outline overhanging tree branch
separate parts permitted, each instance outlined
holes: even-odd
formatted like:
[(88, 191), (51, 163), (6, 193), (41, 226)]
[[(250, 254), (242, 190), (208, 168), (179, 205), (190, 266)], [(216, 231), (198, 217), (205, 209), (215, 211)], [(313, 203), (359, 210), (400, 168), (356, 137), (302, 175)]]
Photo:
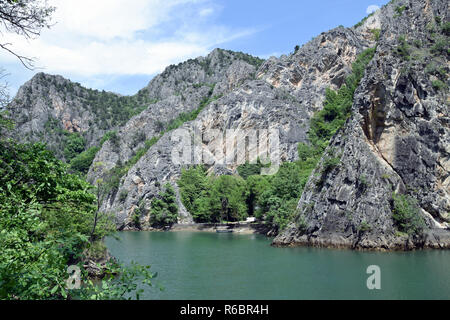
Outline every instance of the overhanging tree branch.
[[(49, 28), (51, 15), (54, 12), (55, 8), (48, 5), (47, 0), (0, 0), (0, 35), (3, 31), (20, 35), (21, 35), (28, 39), (35, 38), (39, 36), (43, 28)], [(10, 43), (0, 43), (0, 48), (15, 56), (27, 69), (33, 69), (33, 58), (23, 56), (10, 49)]]

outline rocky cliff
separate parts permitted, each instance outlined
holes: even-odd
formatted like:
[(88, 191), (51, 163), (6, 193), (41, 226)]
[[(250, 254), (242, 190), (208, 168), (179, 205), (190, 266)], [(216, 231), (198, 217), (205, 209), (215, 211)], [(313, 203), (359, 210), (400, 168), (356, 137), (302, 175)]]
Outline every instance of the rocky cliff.
[[(332, 140), (323, 158), (311, 177), (299, 202), (295, 221), (274, 240), (276, 245), (304, 245), (359, 248), (406, 249), (421, 247), (450, 247), (449, 215), (450, 209), (450, 138), (448, 84), (449, 60), (448, 1), (411, 0), (407, 1), (393, 1), (377, 13), (380, 29), (376, 52), (355, 95), (351, 118)], [(406, 215), (408, 210), (420, 216), (415, 222), (408, 221)], [(339, 163), (332, 167), (328, 167), (330, 157), (339, 158)], [(423, 230), (419, 233), (413, 226)]]
[(145, 109), (155, 101), (140, 93), (130, 98), (107, 92), (87, 89), (60, 76), (38, 73), (20, 88), (15, 98), (7, 108), (16, 125), (13, 135), (21, 141), (38, 141), (46, 143), (51, 150), (61, 159), (69, 160), (63, 152), (69, 136), (74, 133), (80, 134), (83, 138), (81, 149), (86, 149), (98, 143), (105, 133), (118, 128), (124, 124), (134, 115)]
[[(161, 74), (155, 77), (146, 88), (140, 91), (140, 94), (144, 94), (150, 99), (159, 100), (141, 113), (128, 121), (118, 132), (118, 141), (105, 143), (95, 158), (94, 163), (102, 163), (101, 167), (92, 167), (88, 175), (89, 181), (94, 181), (98, 178), (104, 176), (108, 171), (121, 164), (125, 163), (135, 156), (139, 149), (145, 148), (145, 143), (162, 135), (169, 129), (174, 126), (173, 120), (181, 117), (185, 122), (187, 113), (194, 112), (202, 107), (210, 99), (220, 96), (238, 86), (244, 81), (255, 76), (256, 69), (263, 61), (245, 54), (216, 49), (207, 56), (189, 60), (176, 66), (170, 66)], [(115, 192), (110, 195), (114, 196)]]
[[(274, 57), (263, 63), (257, 70), (245, 61), (234, 62), (227, 70), (224, 78), (218, 79), (211, 95), (219, 98), (205, 107), (194, 121), (185, 123), (182, 128), (185, 136), (196, 136), (197, 146), (204, 153), (212, 155), (217, 161), (209, 163), (210, 170), (218, 174), (228, 174), (235, 173), (237, 162), (223, 163), (223, 154), (218, 156), (213, 150), (226, 151), (226, 140), (221, 134), (231, 129), (238, 131), (236, 144), (245, 144), (248, 130), (273, 129), (279, 131), (281, 161), (293, 161), (297, 159), (297, 143), (307, 141), (307, 132), (311, 115), (320, 108), (324, 97), (325, 89), (329, 87), (337, 88), (341, 85), (357, 55), (366, 48), (374, 44), (373, 38), (368, 40), (352, 31), (341, 27), (322, 34), (289, 56), (283, 56), (278, 59)], [(168, 181), (175, 186), (183, 166), (201, 162), (174, 163), (172, 153), (180, 143), (177, 139), (173, 139), (174, 130), (164, 134), (121, 178), (116, 190), (110, 193), (102, 209), (106, 211), (115, 212), (119, 227), (126, 227), (131, 223), (131, 217), (139, 209), (143, 226), (148, 222), (151, 201)], [(148, 86), (157, 85), (154, 94), (163, 94), (173, 99), (170, 94), (176, 91), (176, 81), (172, 79), (164, 82), (164, 90), (158, 79)], [(135, 124), (138, 119), (149, 119), (149, 109), (130, 121), (121, 132), (125, 136), (140, 126)], [(95, 161), (102, 162), (119, 159), (109, 148), (108, 142), (99, 153)], [(191, 222), (190, 215), (179, 201), (180, 213), (180, 222)], [(176, 78), (187, 82), (195, 81), (190, 78), (183, 78), (184, 71), (180, 70)], [(215, 50), (205, 61), (213, 61), (219, 51)], [(147, 137), (154, 135), (154, 131), (145, 130)], [(210, 135), (211, 132), (220, 132), (219, 136)], [(189, 69), (188, 76), (197, 74)], [(190, 69), (193, 62), (186, 62)], [(244, 153), (238, 156), (248, 159)]]

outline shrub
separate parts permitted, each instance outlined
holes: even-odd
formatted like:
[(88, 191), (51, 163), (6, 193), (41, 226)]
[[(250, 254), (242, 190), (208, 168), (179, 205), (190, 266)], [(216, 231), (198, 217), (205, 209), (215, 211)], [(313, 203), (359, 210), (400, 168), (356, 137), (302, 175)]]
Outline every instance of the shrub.
[(105, 258), (107, 254), (107, 248), (103, 241), (95, 241), (92, 243), (90, 243), (88, 249), (87, 249), (85, 254), (86, 258), (91, 259), (95, 261), (97, 261)]
[(126, 199), (128, 195), (128, 191), (124, 190), (122, 191), (121, 192), (119, 196), (119, 200), (120, 202), (124, 202)]
[(359, 225), (357, 229), (358, 229), (359, 232), (366, 232), (371, 230), (372, 228), (366, 221), (362, 221), (360, 225)]
[(406, 6), (404, 5), (402, 6), (397, 6), (395, 9), (396, 14), (395, 17), (401, 16), (406, 9)]
[(366, 176), (367, 175), (362, 174), (361, 176), (360, 174), (359, 180), (361, 189), (364, 193), (366, 191), (369, 186), (370, 188), (370, 184)]
[(69, 161), (74, 158), (83, 151), (84, 151), (86, 142), (84, 138), (78, 133), (68, 133), (66, 139), (65, 138), (64, 156), (67, 162), (71, 162)]
[(422, 234), (425, 224), (423, 219), (420, 214), (420, 210), (417, 204), (416, 200), (406, 195), (401, 195), (393, 194), (393, 219), (399, 230), (399, 231), (404, 232), (410, 235), (418, 235)]
[(447, 84), (446, 84), (440, 80), (434, 80), (433, 82), (432, 80), (432, 85), (434, 89), (438, 91), (439, 90), (443, 90), (447, 89)]
[(97, 153), (100, 149), (100, 147), (92, 147), (87, 150), (81, 153), (74, 158), (70, 161), (70, 167), (72, 171), (79, 172), (85, 175), (88, 171)]
[(370, 32), (374, 35), (374, 39), (375, 41), (379, 41), (380, 37), (381, 31), (380, 29), (371, 29)]
[(448, 44), (448, 40), (443, 38), (438, 38), (435, 43), (431, 48), (431, 52), (435, 54), (445, 54), (447, 51), (449, 46)]
[(153, 226), (160, 227), (165, 226), (169, 226), (177, 222), (178, 214), (178, 209), (175, 191), (170, 184), (165, 184), (165, 191), (160, 193), (151, 203), (150, 222)]
[(258, 158), (257, 163), (253, 164), (248, 163), (248, 162), (244, 164), (239, 166), (237, 169), (239, 174), (243, 179), (247, 180), (248, 177), (253, 175), (257, 175), (261, 174), (261, 170), (264, 166), (260, 161)]
[(398, 45), (395, 52), (401, 57), (406, 60), (410, 60), (410, 47), (407, 42), (405, 36), (401, 35), (398, 39), (399, 44)]
[(144, 132), (143, 131), (139, 131), (135, 133), (132, 138), (132, 144), (133, 148), (137, 146), (140, 143), (146, 140), (146, 136)]
[(443, 24), (441, 30), (443, 31), (441, 32), (448, 36), (450, 36), (450, 22), (447, 22)]
[(304, 232), (306, 231), (308, 227), (306, 219), (304, 215), (302, 214), (301, 214), (297, 216), (296, 221), (296, 225), (300, 232)]

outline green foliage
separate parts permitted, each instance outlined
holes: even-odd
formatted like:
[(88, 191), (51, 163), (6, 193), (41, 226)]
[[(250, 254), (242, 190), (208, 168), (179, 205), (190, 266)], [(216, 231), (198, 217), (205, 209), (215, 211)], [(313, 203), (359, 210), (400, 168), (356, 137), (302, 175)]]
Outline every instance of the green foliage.
[(397, 6), (395, 9), (396, 15), (393, 17), (397, 17), (401, 16), (406, 9), (406, 6), (404, 5), (402, 6)]
[(291, 221), (295, 213), (297, 204), (309, 177), (316, 164), (316, 160), (308, 160), (304, 161), (299, 161), (292, 163), (285, 163), (281, 165), (279, 171), (273, 177), (268, 177), (269, 181), (269, 185), (265, 189), (258, 198), (258, 208), (256, 211), (256, 216), (261, 217), (275, 228), (279, 230), (285, 228), (289, 221)]
[[(83, 276), (84, 286), (78, 290), (72, 291), (66, 290), (67, 270), (68, 265), (78, 265), (82, 268), (81, 259), (85, 254), (89, 257), (99, 257), (105, 252), (101, 244), (101, 239), (115, 230), (115, 226), (109, 215), (97, 213), (97, 200), (94, 194), (95, 189), (88, 183), (76, 175), (69, 174), (67, 166), (57, 159), (41, 144), (17, 144), (10, 140), (1, 139), (0, 148), (0, 247), (0, 299), (75, 299), (93, 298), (90, 292), (96, 292), (98, 297), (108, 297), (123, 298), (124, 294), (134, 290), (140, 275), (144, 275), (144, 281), (148, 281), (149, 274), (136, 267), (133, 272), (122, 268), (116, 269), (120, 274), (118, 279), (105, 280), (100, 286), (89, 281), (84, 271)], [(93, 219), (97, 214), (97, 227), (92, 235)], [(95, 242), (89, 243), (90, 238)]]
[(375, 41), (379, 41), (381, 32), (381, 29), (371, 29), (370, 32), (374, 35), (374, 39)]
[(447, 35), (445, 36), (450, 36), (450, 22), (446, 22), (442, 25), (441, 29), (443, 34)]
[[(152, 279), (156, 277), (157, 273), (152, 273), (149, 266), (143, 266), (133, 262), (127, 266), (121, 266), (114, 264), (109, 264), (106, 269), (106, 275), (99, 284), (91, 280), (85, 281), (82, 289), (78, 290), (72, 290), (70, 293), (73, 300), (129, 300), (134, 299), (139, 300), (144, 290), (141, 285), (152, 286)], [(114, 275), (118, 272), (118, 276)]]
[(151, 98), (145, 90), (141, 90), (136, 96), (120, 96), (109, 92), (87, 89), (87, 93), (83, 99), (84, 104), (89, 106), (91, 110), (95, 115), (96, 119), (95, 122), (99, 124), (100, 129), (107, 130), (112, 127), (123, 125), (132, 117), (140, 113), (147, 108), (151, 104), (157, 103), (157, 100)]
[(422, 41), (418, 39), (415, 39), (414, 41), (413, 39), (413, 43), (415, 47), (420, 49), (422, 46)]
[(395, 52), (396, 52), (397, 55), (401, 57), (405, 60), (409, 60), (411, 59), (410, 54), (410, 47), (407, 41), (405, 36), (401, 35), (403, 36), (399, 36), (398, 41), (399, 44), (398, 45)]
[[(195, 203), (196, 199), (201, 197), (202, 194), (207, 191), (208, 186), (208, 182), (206, 169), (202, 166), (195, 166), (188, 169), (182, 168), (181, 176), (177, 183), (180, 188), (181, 198), (182, 201), (187, 210), (191, 213), (194, 214), (199, 211), (198, 206), (199, 203)], [(206, 219), (198, 219), (201, 220), (208, 220)]]
[(96, 155), (101, 148), (104, 143), (113, 137), (118, 135), (114, 130), (105, 134), (102, 138), (100, 142), (100, 146), (94, 146), (82, 152), (73, 158), (70, 162), (70, 169), (74, 172), (78, 172), (86, 175)]
[(92, 147), (87, 150), (81, 153), (74, 158), (70, 161), (70, 166), (71, 170), (75, 172), (79, 172), (86, 175), (97, 153), (100, 149), (100, 147)]
[(103, 241), (99, 240), (90, 243), (84, 253), (84, 256), (89, 259), (91, 259), (95, 261), (97, 261), (105, 257), (107, 253), (107, 248)]
[(225, 175), (209, 179), (212, 186), (208, 193), (209, 197), (209, 203), (211, 210), (211, 215), (214, 221), (220, 221), (224, 220), (229, 221), (237, 221), (244, 220), (247, 216), (247, 210), (245, 192), (246, 194), (246, 183), (242, 178), (238, 177)]
[(360, 185), (361, 185), (363, 189), (365, 189), (370, 186), (370, 185), (367, 178), (363, 173), (359, 178)]
[(0, 111), (0, 136), (5, 136), (3, 135), (7, 133), (6, 132), (13, 129), (15, 125), (15, 124), (9, 117), (9, 115), (7, 111)]
[(229, 221), (236, 221), (247, 217), (246, 191), (246, 183), (241, 177), (231, 176), (208, 177), (205, 169), (201, 166), (196, 166), (189, 169), (183, 169), (181, 177), (178, 182), (180, 189), (182, 200), (188, 211), (191, 212), (194, 218), (198, 222), (220, 222), (224, 220)]
[(340, 158), (336, 157), (326, 157), (323, 162), (322, 169), (322, 174), (327, 174), (330, 172), (339, 165), (340, 161)]
[[(56, 285), (60, 285), (67, 278), (66, 269), (69, 262), (79, 259), (82, 248), (86, 245), (92, 226), (93, 217), (96, 210), (96, 197), (90, 192), (91, 186), (77, 176), (68, 174), (66, 166), (59, 161), (42, 144), (28, 145), (20, 145), (10, 141), (2, 141), (0, 148), (0, 243), (2, 249), (0, 256), (0, 298), (11, 299), (46, 299), (55, 297), (50, 290)], [(106, 223), (101, 223), (101, 227), (97, 229), (95, 237), (100, 238), (109, 232)]]
[(301, 215), (298, 215), (295, 222), (296, 222), (296, 225), (299, 230), (299, 231), (303, 232), (307, 230), (308, 227), (306, 219), (304, 215), (303, 214), (299, 214)]
[(447, 72), (445, 68), (446, 67), (439, 66), (438, 63), (436, 63), (433, 61), (426, 66), (425, 71), (426, 73), (434, 75), (443, 80), (445, 80), (447, 76)]
[(359, 232), (367, 232), (371, 230), (372, 228), (369, 223), (365, 222), (367, 221), (362, 221), (360, 225), (357, 227), (359, 228), (357, 228)]
[(449, 46), (449, 40), (443, 37), (437, 37), (434, 44), (431, 48), (431, 51), (433, 54), (444, 55), (448, 52)]
[(261, 174), (261, 169), (268, 166), (262, 164), (259, 158), (258, 158), (256, 163), (251, 164), (247, 162), (247, 163), (240, 165), (237, 169), (239, 174), (242, 178), (246, 180), (250, 176), (257, 175)]
[[(212, 97), (206, 97), (202, 99), (198, 108), (188, 113), (182, 113), (175, 119), (170, 122), (169, 123), (164, 133), (169, 131), (174, 130), (182, 126), (184, 123), (195, 120), (200, 112), (208, 105), (212, 102), (220, 98), (220, 96), (216, 96)], [(212, 94), (214, 87), (215, 86), (211, 86), (210, 94)]]
[(169, 184), (165, 184), (165, 191), (159, 194), (159, 196), (152, 200), (151, 206), (150, 219), (150, 223), (154, 226), (160, 227), (165, 226), (169, 226), (177, 222), (178, 212), (178, 208), (175, 191), (173, 187)]
[(418, 235), (422, 234), (425, 224), (423, 219), (420, 214), (420, 210), (417, 204), (416, 200), (406, 195), (397, 194), (393, 194), (393, 218), (400, 232), (404, 232), (410, 235)]
[(316, 183), (317, 188), (318, 190), (322, 189), (322, 188), (329, 173), (338, 166), (340, 162), (340, 158), (328, 155), (326, 156), (325, 156), (323, 161), (322, 166), (320, 173), (320, 178)]
[(182, 200), (188, 211), (192, 213), (196, 222), (220, 222), (221, 220), (234, 221), (246, 218), (249, 215), (253, 215), (268, 222), (275, 228), (281, 229), (287, 225), (293, 214), (298, 200), (311, 172), (317, 162), (308, 160), (304, 162), (284, 163), (275, 176), (248, 175), (246, 180), (233, 176), (208, 177), (205, 169), (201, 166), (193, 167), (189, 169), (183, 169), (181, 177), (178, 182)]
[(248, 210), (248, 216), (256, 216), (262, 219), (262, 214), (263, 214), (262, 210), (258, 210), (262, 201), (262, 196), (270, 187), (270, 177), (264, 176), (257, 174), (259, 175), (252, 175), (247, 177), (246, 182), (247, 183), (246, 190), (247, 190), (246, 195), (246, 203)]
[(244, 61), (256, 67), (257, 70), (262, 64), (265, 60), (258, 57), (253, 56), (242, 52), (235, 52), (227, 50), (224, 50), (224, 51), (229, 53), (236, 57), (236, 58)]
[(108, 132), (104, 135), (100, 141), (100, 146), (103, 146), (104, 143), (109, 140), (116, 136), (117, 136), (117, 132), (115, 131), (110, 131)]
[(372, 13), (365, 17), (359, 22), (356, 24), (355, 24), (354, 28), (357, 28), (363, 25), (367, 19), (375, 14), (373, 11)]
[(131, 220), (136, 228), (140, 229), (141, 227), (141, 217), (145, 215), (147, 212), (146, 213), (145, 203), (142, 199), (141, 202), (140, 200), (137, 208), (136, 208), (131, 216)]
[(64, 155), (67, 162), (71, 162), (69, 161), (74, 158), (80, 153), (84, 151), (86, 142), (84, 138), (78, 133), (70, 133), (65, 140)]
[(119, 197), (119, 201), (121, 202), (124, 202), (126, 199), (128, 195), (128, 191), (124, 190), (120, 193)]
[(447, 84), (438, 79), (432, 81), (432, 85), (435, 90), (444, 90), (448, 88)]

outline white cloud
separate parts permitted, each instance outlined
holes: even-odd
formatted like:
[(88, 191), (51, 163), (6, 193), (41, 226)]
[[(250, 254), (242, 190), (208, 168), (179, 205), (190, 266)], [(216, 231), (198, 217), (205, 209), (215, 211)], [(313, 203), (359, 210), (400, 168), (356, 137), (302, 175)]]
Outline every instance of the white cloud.
[[(43, 31), (38, 39), (28, 41), (14, 34), (4, 34), (2, 42), (14, 43), (13, 49), (20, 54), (36, 58), (36, 66), (45, 68), (44, 72), (83, 75), (83, 76), (110, 75), (154, 74), (161, 71), (168, 65), (182, 61), (188, 58), (206, 54), (214, 47), (231, 40), (251, 34), (256, 30), (235, 30), (211, 23), (207, 25), (198, 16), (210, 16), (213, 12), (211, 0), (49, 0), (57, 9), (52, 19), (57, 23), (50, 29)], [(0, 55), (0, 62), (10, 62), (15, 58), (3, 52)]]
[(214, 11), (214, 9), (210, 8), (207, 8), (200, 10), (199, 15), (203, 17), (211, 15)]
[(366, 8), (366, 13), (369, 14), (370, 14), (380, 9), (380, 7), (376, 5), (369, 5), (367, 9)]

